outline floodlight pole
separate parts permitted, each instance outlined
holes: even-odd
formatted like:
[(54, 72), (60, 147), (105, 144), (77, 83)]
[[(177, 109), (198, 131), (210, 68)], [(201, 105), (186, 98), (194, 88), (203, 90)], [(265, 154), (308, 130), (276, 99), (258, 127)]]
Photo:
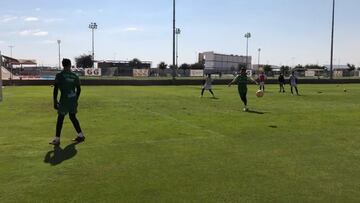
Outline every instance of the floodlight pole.
[(89, 25), (89, 29), (93, 30), (92, 31), (92, 57), (93, 61), (95, 59), (94, 50), (94, 30), (96, 30), (98, 26), (97, 25), (95, 22), (91, 22)]
[(176, 2), (177, 1), (173, 0), (173, 80), (175, 80), (176, 74), (176, 66), (175, 47), (176, 43), (175, 45), (176, 31)]
[(61, 70), (61, 40), (57, 40), (58, 46), (58, 60), (59, 70)]
[(249, 32), (245, 34), (245, 38), (247, 39), (246, 50), (246, 68), (248, 68), (248, 42), (250, 37), (251, 39), (251, 33)]
[(335, 17), (335, 0), (333, 0), (333, 4), (332, 17), (332, 24), (331, 41), (331, 51), (330, 68), (330, 79), (333, 79), (333, 62), (334, 46), (334, 33)]
[(258, 51), (258, 70), (260, 67), (260, 56), (261, 48), (259, 48)]
[(12, 51), (14, 47), (15, 46), (12, 45), (8, 46), (10, 49), (10, 56), (12, 59)]
[(179, 53), (178, 55), (179, 51), (178, 40), (179, 36), (181, 33), (181, 32), (180, 28), (176, 28), (176, 67), (178, 67), (178, 63)]

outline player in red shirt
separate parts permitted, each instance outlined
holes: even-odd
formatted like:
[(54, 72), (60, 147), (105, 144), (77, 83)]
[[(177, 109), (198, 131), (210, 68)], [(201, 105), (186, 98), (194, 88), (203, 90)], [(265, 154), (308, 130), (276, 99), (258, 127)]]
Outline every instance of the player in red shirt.
[(258, 77), (258, 79), (260, 86), (260, 91), (261, 89), (264, 93), (265, 91), (265, 86), (266, 76), (263, 71), (261, 72), (260, 73)]

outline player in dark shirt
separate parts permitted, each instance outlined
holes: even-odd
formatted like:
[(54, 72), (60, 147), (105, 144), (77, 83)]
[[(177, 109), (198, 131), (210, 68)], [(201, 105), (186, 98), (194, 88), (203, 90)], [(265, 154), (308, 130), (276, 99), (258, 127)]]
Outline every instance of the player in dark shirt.
[[(64, 119), (68, 113), (71, 121), (72, 121), (73, 125), (76, 130), (78, 134), (76, 138), (72, 141), (81, 142), (85, 140), (84, 134), (82, 132), (79, 122), (76, 117), (78, 102), (80, 96), (81, 90), (79, 77), (75, 73), (71, 72), (71, 61), (68, 59), (63, 59), (62, 63), (64, 70), (56, 75), (53, 94), (54, 108), (58, 111), (58, 115), (56, 129), (56, 134), (54, 139), (48, 144), (56, 145), (60, 145), (60, 137)], [(58, 103), (58, 94), (59, 88), (61, 93), (60, 100)]]
[(278, 78), (278, 80), (280, 88), (279, 92), (281, 92), (285, 93), (285, 88), (284, 87), (285, 83), (285, 79), (283, 74), (281, 72), (280, 75)]

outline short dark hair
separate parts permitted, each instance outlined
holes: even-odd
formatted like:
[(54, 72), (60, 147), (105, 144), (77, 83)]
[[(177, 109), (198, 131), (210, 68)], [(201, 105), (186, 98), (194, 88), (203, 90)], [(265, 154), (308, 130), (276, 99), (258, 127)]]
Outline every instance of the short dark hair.
[(66, 58), (63, 58), (62, 63), (63, 67), (71, 67), (71, 60)]

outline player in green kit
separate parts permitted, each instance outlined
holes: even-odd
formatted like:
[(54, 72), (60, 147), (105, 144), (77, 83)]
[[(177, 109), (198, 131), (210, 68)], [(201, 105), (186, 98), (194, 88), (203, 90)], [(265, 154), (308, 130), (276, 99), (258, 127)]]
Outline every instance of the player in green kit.
[(252, 78), (247, 76), (246, 69), (247, 68), (242, 68), (240, 74), (239, 74), (234, 78), (232, 82), (230, 82), (228, 86), (230, 87), (231, 85), (236, 83), (238, 86), (238, 92), (243, 103), (244, 103), (244, 107), (243, 111), (246, 112), (249, 110), (247, 106), (247, 86), (249, 79), (258, 85), (258, 83)]
[[(84, 135), (82, 132), (79, 122), (76, 117), (78, 102), (79, 97), (81, 92), (80, 83), (79, 77), (75, 73), (71, 72), (71, 61), (68, 59), (63, 59), (62, 63), (64, 70), (56, 75), (53, 94), (54, 108), (58, 111), (58, 115), (56, 129), (56, 134), (54, 139), (48, 144), (56, 145), (60, 145), (60, 137), (64, 119), (67, 114), (69, 114), (70, 119), (72, 123), (78, 134), (76, 138), (72, 140), (78, 142), (83, 142), (85, 139)], [(58, 94), (59, 88), (61, 93), (60, 100), (58, 103)]]

